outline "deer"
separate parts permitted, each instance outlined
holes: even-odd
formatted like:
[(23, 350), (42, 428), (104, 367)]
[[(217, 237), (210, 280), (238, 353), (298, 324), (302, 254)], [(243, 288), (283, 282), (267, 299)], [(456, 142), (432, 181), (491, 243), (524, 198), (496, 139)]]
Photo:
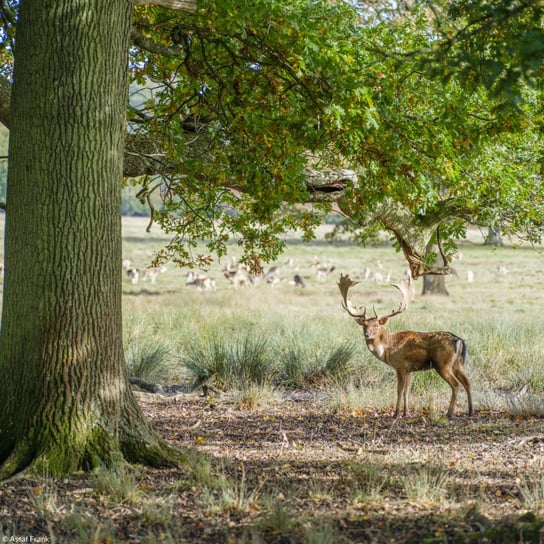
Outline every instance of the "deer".
[(389, 319), (402, 313), (407, 309), (414, 295), (415, 287), (410, 274), (397, 284), (391, 284), (401, 292), (402, 298), (399, 308), (386, 315), (378, 316), (374, 309), (374, 317), (366, 317), (366, 307), (360, 314), (360, 309), (356, 309), (348, 299), (349, 290), (360, 282), (351, 280), (348, 275), (341, 274), (338, 283), (344, 310), (362, 326), (367, 347), (376, 358), (395, 369), (397, 376), (397, 397), (395, 417), (399, 417), (401, 405), (403, 403), (403, 416), (407, 416), (407, 394), (411, 384), (413, 372), (433, 369), (451, 386), (452, 394), (447, 413), (448, 418), (453, 417), (460, 383), (466, 391), (468, 402), (468, 415), (473, 416), (471, 384), (464, 370), (466, 355), (466, 341), (448, 331), (427, 332), (402, 331), (392, 334), (384, 327)]
[(216, 283), (214, 279), (199, 273), (196, 273), (191, 270), (186, 274), (186, 285), (194, 285), (198, 291), (214, 291), (216, 287)]

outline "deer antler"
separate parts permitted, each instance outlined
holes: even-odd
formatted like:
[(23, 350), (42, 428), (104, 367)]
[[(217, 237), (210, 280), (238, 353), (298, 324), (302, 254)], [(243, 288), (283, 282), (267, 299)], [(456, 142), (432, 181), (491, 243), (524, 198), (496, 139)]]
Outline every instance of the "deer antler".
[(352, 309), (355, 309), (351, 303), (347, 298), (349, 289), (360, 282), (351, 280), (348, 275), (341, 274), (338, 282), (337, 283), (343, 299), (342, 306), (347, 311), (350, 316), (357, 318), (361, 317), (365, 319), (366, 311), (365, 307), (362, 314), (355, 313)]
[[(415, 291), (415, 286), (413, 282), (411, 274), (407, 273), (406, 277), (397, 284), (391, 284), (401, 292), (402, 298), (399, 308), (391, 313), (386, 315), (380, 316), (379, 319), (392, 317), (405, 311), (413, 298)], [(361, 282), (351, 280), (348, 275), (341, 274), (338, 282), (338, 286), (343, 299), (342, 306), (349, 314), (351, 316), (355, 318), (366, 318), (366, 308), (363, 308), (363, 313), (356, 313), (354, 308), (350, 301), (347, 299), (348, 293), (350, 288)], [(374, 310), (377, 319), (378, 317), (376, 311)]]
[(391, 313), (386, 315), (380, 316), (380, 318), (389, 318), (404, 312), (408, 307), (414, 296), (415, 292), (415, 285), (413, 281), (411, 273), (408, 271), (404, 279), (397, 284), (390, 284), (395, 287), (400, 291), (402, 295), (402, 299), (399, 308)]

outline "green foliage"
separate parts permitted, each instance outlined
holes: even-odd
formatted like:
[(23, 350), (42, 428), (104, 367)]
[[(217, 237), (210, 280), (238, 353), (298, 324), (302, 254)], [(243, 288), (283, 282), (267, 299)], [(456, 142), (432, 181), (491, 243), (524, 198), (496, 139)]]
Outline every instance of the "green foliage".
[(450, 76), (456, 74), (465, 85), (473, 86), (481, 82), (494, 96), (500, 96), (512, 104), (520, 104), (522, 83), (536, 84), (541, 77), (542, 65), (544, 58), (544, 32), (542, 26), (544, 11), (540, 2), (527, 2), (517, 3), (506, 0), (492, 0), (485, 2), (472, 2), (468, 0), (459, 0), (445, 3), (445, 9), (442, 16), (438, 18), (436, 27), (438, 39), (434, 45), (435, 59), (445, 74)]
[[(542, 62), (544, 54), (541, 4), (531, 2), (517, 5), (504, 0), (477, 3), (464, 0), (392, 6), (376, 4), (361, 12), (348, 2), (245, 0), (241, 2), (204, 0), (194, 16), (153, 6), (137, 6), (133, 25), (140, 36), (130, 50), (132, 86), (129, 121), (131, 133), (153, 143), (152, 156), (158, 151), (161, 163), (178, 165), (167, 169), (149, 190), (157, 193), (155, 219), (171, 237), (156, 257), (156, 264), (171, 259), (183, 265), (191, 263), (205, 268), (211, 264), (210, 252), (224, 257), (233, 238), (242, 250), (241, 260), (255, 270), (284, 250), (283, 232), (296, 226), (308, 240), (330, 207), (322, 203), (311, 210), (293, 209), (294, 204), (314, 199), (304, 183), (304, 167), (344, 166), (356, 170), (362, 183), (348, 191), (340, 206), (350, 218), (351, 230), (373, 233), (373, 211), (389, 199), (406, 206), (418, 221), (441, 219), (444, 246), (450, 254), (467, 221), (522, 235), (532, 242), (540, 241), (544, 230), (544, 198), (541, 190)], [(126, 192), (122, 213), (141, 214), (149, 212)], [(13, 25), (6, 25), (5, 44), (13, 34)], [(1, 53), (9, 60), (9, 46)]]
[[(143, 83), (154, 82), (156, 90), (146, 105), (151, 121), (140, 125), (140, 132), (162, 143), (172, 161), (183, 161), (183, 172), (164, 179), (165, 206), (156, 218), (173, 237), (156, 261), (172, 258), (181, 263), (210, 264), (206, 254), (192, 252), (202, 238), (210, 251), (223, 255), (232, 236), (243, 250), (242, 261), (259, 270), (261, 260), (273, 260), (285, 246), (280, 236), (286, 228), (298, 226), (308, 239), (321, 217), (318, 212), (292, 212), (284, 206), (311, 199), (303, 183), (303, 167), (340, 164), (356, 169), (364, 181), (341, 203), (355, 227), (368, 226), (372, 211), (388, 197), (408, 207), (416, 217), (437, 216), (443, 219), (445, 244), (461, 231), (467, 220), (525, 234), (532, 242), (541, 238), (544, 213), (539, 187), (541, 154), (540, 133), (540, 92), (515, 87), (526, 103), (521, 115), (501, 112), (501, 100), (489, 95), (484, 86), (468, 85), (469, 76), (443, 78), (438, 68), (447, 62), (436, 53), (453, 30), (445, 15), (463, 17), (461, 3), (429, 8), (417, 4), (384, 17), (363, 15), (347, 3), (288, 1), (230, 1), (200, 3), (198, 14), (191, 19), (156, 8), (137, 8), (136, 28), (163, 47), (158, 53), (132, 49), (133, 76)], [(505, 49), (479, 47), (495, 60), (500, 55), (522, 71), (530, 41), (522, 23), (528, 16), (526, 10), (517, 25), (504, 36), (520, 38)], [(472, 4), (467, 13), (484, 26), (511, 14), (498, 3), (480, 9)], [(449, 42), (448, 57), (466, 55), (461, 33)], [(434, 64), (417, 52), (435, 53)], [(466, 35), (479, 24), (469, 19)], [(235, 195), (225, 186), (237, 188)]]
[[(163, 189), (165, 208), (157, 217), (164, 229), (178, 234), (160, 256), (184, 262), (192, 258), (186, 249), (200, 239), (208, 240), (208, 248), (221, 255), (225, 254), (227, 240), (233, 235), (244, 250), (244, 259), (256, 269), (260, 259), (271, 260), (285, 247), (278, 237), (284, 230), (296, 224), (309, 234), (318, 222), (314, 214), (298, 212), (294, 215), (280, 210), (285, 202), (291, 204), (307, 200), (308, 196), (302, 180), (302, 168), (307, 163), (306, 152), (325, 148), (331, 139), (331, 122), (342, 111), (333, 104), (335, 93), (354, 93), (353, 86), (344, 90), (333, 79), (353, 78), (355, 58), (352, 43), (355, 12), (344, 3), (335, 5), (323, 0), (309, 3), (298, 0), (274, 2), (202, 2), (197, 15), (188, 22), (185, 17), (154, 8), (139, 8), (136, 27), (147, 37), (166, 46), (175, 41), (183, 45), (179, 56), (167, 58), (132, 49), (133, 76), (143, 82), (152, 80), (159, 87), (152, 102), (147, 105), (154, 119), (140, 128), (140, 133), (164, 143), (171, 161), (183, 161), (185, 174), (169, 176)], [(225, 183), (240, 190), (236, 195), (224, 190)]]

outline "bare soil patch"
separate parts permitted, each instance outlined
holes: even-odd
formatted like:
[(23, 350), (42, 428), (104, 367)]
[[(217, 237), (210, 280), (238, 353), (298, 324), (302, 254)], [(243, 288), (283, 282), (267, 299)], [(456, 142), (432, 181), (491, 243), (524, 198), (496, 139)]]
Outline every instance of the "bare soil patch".
[[(213, 475), (199, 475), (193, 458), (189, 466), (167, 471), (138, 467), (135, 479), (139, 499), (111, 497), (98, 489), (94, 477), (80, 474), (70, 478), (37, 480), (24, 478), (4, 483), (0, 488), (0, 519), (5, 542), (37, 541), (88, 542), (291, 542), (329, 542), (544, 542), (544, 530), (538, 502), (538, 485), (544, 488), (544, 431), (542, 419), (510, 417), (502, 413), (478, 411), (473, 418), (437, 419), (423, 413), (395, 421), (389, 412), (364, 411), (342, 412), (330, 410), (320, 398), (290, 396), (280, 403), (254, 410), (239, 409), (228, 397), (220, 400), (183, 395), (173, 398), (142, 394), (140, 403), (154, 428), (176, 446), (208, 455)], [(523, 493), (527, 482), (534, 482), (536, 498)], [(424, 488), (425, 473), (437, 479), (430, 482), (431, 497)], [(220, 487), (213, 483), (215, 476), (228, 483)], [(407, 482), (423, 486), (411, 492)], [(225, 499), (226, 488), (233, 498), (232, 503)]]

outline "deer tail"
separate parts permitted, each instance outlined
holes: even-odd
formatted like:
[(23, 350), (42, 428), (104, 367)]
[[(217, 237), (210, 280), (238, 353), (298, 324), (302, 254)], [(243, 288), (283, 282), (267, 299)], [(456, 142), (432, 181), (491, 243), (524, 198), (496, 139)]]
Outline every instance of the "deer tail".
[(459, 361), (461, 365), (464, 365), (466, 359), (467, 347), (466, 341), (463, 339), (456, 336), (454, 342), (456, 357), (457, 361)]

